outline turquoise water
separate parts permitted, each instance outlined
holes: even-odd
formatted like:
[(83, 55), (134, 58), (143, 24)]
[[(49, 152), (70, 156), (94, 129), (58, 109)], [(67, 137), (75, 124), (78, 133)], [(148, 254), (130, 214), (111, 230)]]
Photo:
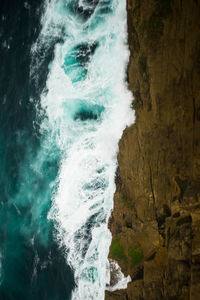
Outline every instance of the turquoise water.
[(69, 299), (74, 285), (73, 271), (66, 263), (66, 259), (54, 236), (55, 229), (52, 221), (46, 218), (51, 205), (51, 196), (53, 188), (52, 184), (57, 176), (60, 164), (59, 157), (59, 150), (53, 144), (44, 150), (44, 138), (39, 131), (40, 121), (36, 111), (39, 104), (39, 97), (46, 84), (44, 73), (48, 74), (48, 65), (52, 55), (53, 49), (49, 50), (43, 62), (43, 76), (39, 76), (39, 84), (30, 78), (31, 50), (32, 45), (36, 40), (40, 31), (40, 22), (43, 3), (39, 1), (31, 1), (29, 9), (24, 7), (24, 2), (5, 0), (0, 3), (1, 16), (0, 21), (1, 48), (0, 83), (0, 192), (0, 300), (55, 299)]
[(125, 79), (128, 54), (126, 39), (126, 1), (110, 0), (53, 0), (44, 2), (28, 1), (19, 4), (15, 1), (2, 2), (2, 41), (1, 49), (4, 60), (1, 70), (1, 101), (0, 164), (1, 168), (0, 237), (0, 299), (80, 299), (103, 300), (106, 284), (109, 284), (109, 265), (107, 258), (111, 237), (106, 225), (113, 206), (114, 180), (118, 142), (124, 128), (132, 122), (132, 113), (130, 109), (131, 96), (127, 89)]

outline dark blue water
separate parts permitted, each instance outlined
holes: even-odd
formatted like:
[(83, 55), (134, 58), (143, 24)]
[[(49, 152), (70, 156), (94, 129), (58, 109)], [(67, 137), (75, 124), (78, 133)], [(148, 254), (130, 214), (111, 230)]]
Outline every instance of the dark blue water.
[(0, 0), (0, 184), (0, 300), (103, 300), (106, 284), (109, 285), (109, 264), (107, 259), (111, 237), (107, 227), (108, 220), (113, 206), (114, 178), (116, 167), (118, 143), (124, 128), (132, 122), (133, 117), (130, 109), (131, 95), (127, 90), (125, 79), (128, 56), (126, 41), (126, 0)]
[(55, 231), (52, 221), (48, 220), (47, 215), (51, 206), (51, 198), (52, 190), (56, 188), (56, 184), (52, 185), (57, 175), (59, 167), (59, 151), (54, 145), (44, 150), (42, 143), (43, 138), (39, 131), (40, 122), (35, 108), (40, 106), (39, 97), (45, 86), (48, 73), (48, 64), (53, 58), (54, 45), (57, 41), (52, 41), (52, 43), (44, 53), (38, 73), (37, 80), (30, 78), (31, 47), (36, 40), (40, 31), (40, 20), (43, 9), (43, 4), (41, 0), (22, 1), (16, 0), (0, 0), (0, 7), (0, 138), (0, 300), (35, 300), (40, 299), (57, 300), (70, 299), (71, 292), (74, 286), (73, 272), (67, 264), (63, 249), (59, 247), (55, 240)]

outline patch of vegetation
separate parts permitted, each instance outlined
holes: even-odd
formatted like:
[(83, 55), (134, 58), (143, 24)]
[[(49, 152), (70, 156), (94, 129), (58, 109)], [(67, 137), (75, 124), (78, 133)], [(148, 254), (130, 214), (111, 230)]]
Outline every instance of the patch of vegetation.
[(119, 260), (124, 260), (122, 261), (127, 262), (127, 258), (124, 252), (124, 250), (123, 246), (121, 246), (120, 242), (120, 238), (121, 237), (117, 236), (113, 238), (110, 248), (110, 256), (112, 259)]
[(131, 260), (131, 267), (133, 267), (140, 263), (143, 258), (144, 257), (142, 248), (140, 247), (138, 247), (134, 249), (128, 249), (128, 255), (130, 256)]
[(192, 222), (192, 218), (191, 215), (187, 215), (189, 216), (186, 216), (182, 218), (177, 221), (176, 226), (180, 226), (184, 224), (191, 223)]

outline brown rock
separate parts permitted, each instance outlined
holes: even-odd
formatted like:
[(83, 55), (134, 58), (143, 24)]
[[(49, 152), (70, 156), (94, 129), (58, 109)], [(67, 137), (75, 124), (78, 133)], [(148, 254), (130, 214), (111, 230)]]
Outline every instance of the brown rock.
[(128, 284), (127, 290), (106, 293), (105, 299), (148, 300), (187, 300), (200, 300), (200, 0), (127, 0), (130, 59), (128, 70), (129, 86), (134, 95), (133, 106), (136, 111), (136, 123), (125, 130), (119, 145), (119, 152), (118, 156), (119, 166), (116, 177), (117, 188), (114, 199), (114, 210), (109, 225), (114, 238), (119, 235), (120, 246), (123, 251), (123, 259), (117, 260), (125, 275), (131, 274), (132, 282)]

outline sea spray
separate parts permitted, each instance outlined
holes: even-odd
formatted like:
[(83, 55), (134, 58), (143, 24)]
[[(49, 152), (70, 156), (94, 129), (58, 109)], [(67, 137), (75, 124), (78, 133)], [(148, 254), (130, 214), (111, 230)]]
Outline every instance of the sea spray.
[(106, 283), (106, 267), (111, 235), (107, 227), (108, 220), (113, 206), (113, 196), (115, 189), (114, 179), (117, 161), (118, 142), (125, 127), (133, 122), (133, 115), (130, 108), (131, 96), (125, 83), (126, 69), (129, 55), (127, 45), (126, 10), (126, 1), (112, 0), (86, 1), (54, 0), (46, 3), (46, 8), (42, 20), (42, 27), (40, 35), (32, 50), (33, 61), (31, 75), (37, 83), (37, 75), (42, 65), (43, 56), (50, 46), (55, 48), (53, 57), (49, 66), (49, 72), (46, 87), (41, 95), (41, 107), (38, 111), (39, 116), (41, 112), (45, 116), (40, 126), (41, 134), (45, 136), (46, 142), (51, 148), (54, 143), (61, 154), (59, 175), (57, 179), (57, 188), (52, 196), (52, 207), (49, 213), (49, 219), (53, 220), (57, 230), (56, 237), (59, 244), (65, 249), (67, 262), (73, 268), (76, 285), (72, 296), (74, 300), (90, 299), (97, 300), (103, 300)]

